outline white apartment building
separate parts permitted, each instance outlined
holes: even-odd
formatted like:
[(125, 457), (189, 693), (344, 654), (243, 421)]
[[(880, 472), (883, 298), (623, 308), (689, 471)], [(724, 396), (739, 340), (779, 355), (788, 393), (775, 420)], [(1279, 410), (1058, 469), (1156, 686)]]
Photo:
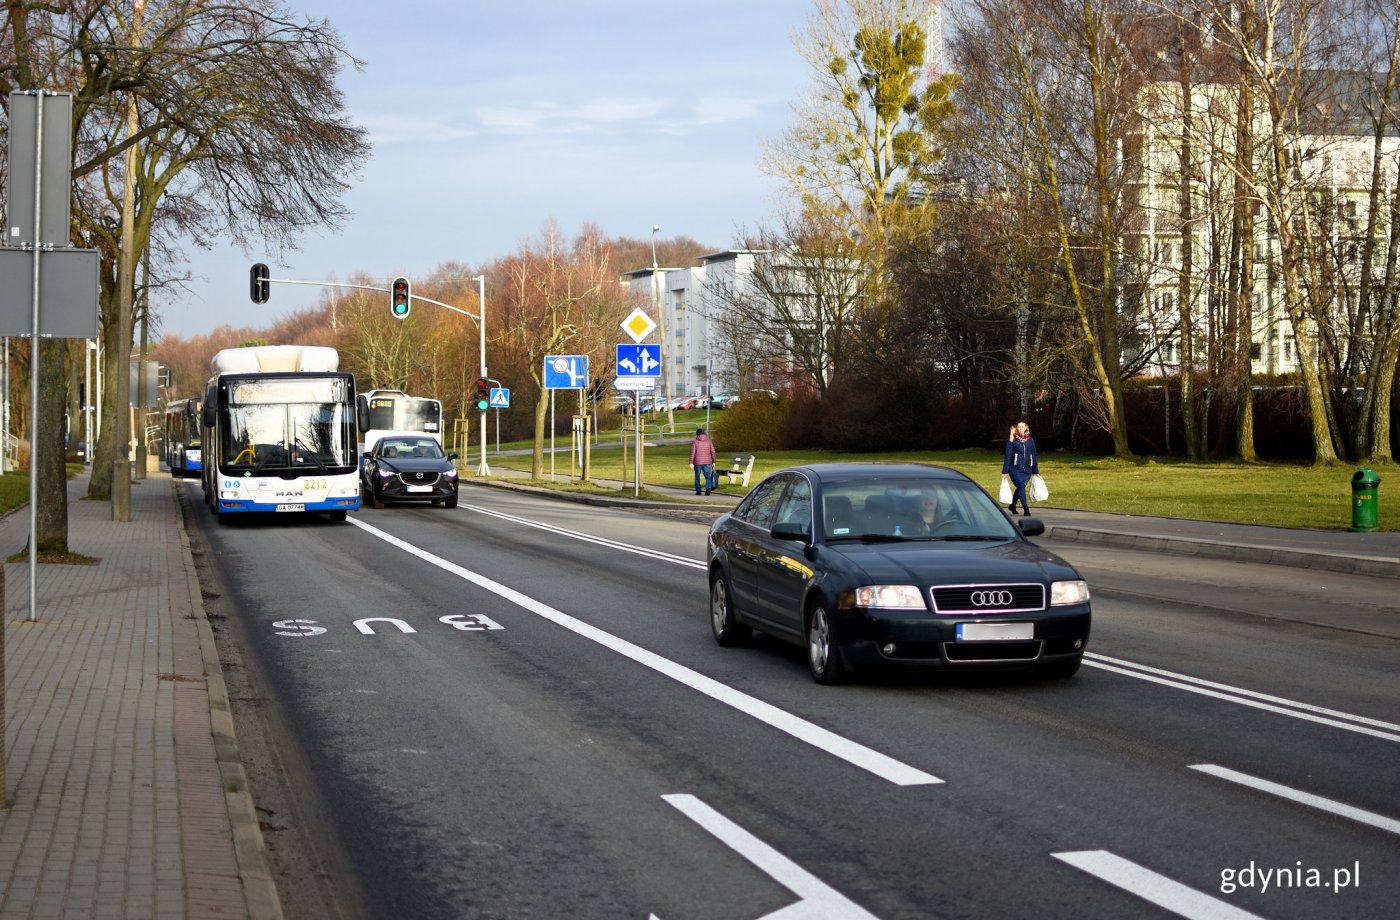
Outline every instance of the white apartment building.
[[(1183, 361), (1175, 328), (1186, 235), (1181, 232), (1180, 183), (1181, 108), (1179, 84), (1157, 83), (1144, 94), (1141, 132), (1125, 142), (1126, 202), (1141, 222), (1125, 238), (1126, 270), (1133, 273), (1145, 304), (1136, 329), (1144, 348), (1156, 348), (1157, 358), (1146, 367), (1145, 373), (1174, 373)], [(1336, 311), (1353, 304), (1361, 270), (1358, 255), (1366, 228), (1373, 142), (1361, 111), (1347, 112), (1345, 103), (1335, 103), (1335, 110), (1317, 110), (1318, 120), (1329, 125), (1303, 137), (1298, 150), (1308, 195), (1326, 217), (1324, 228), (1314, 219), (1313, 234), (1328, 240), (1347, 303), (1337, 303)], [(1205, 274), (1228, 240), (1214, 236), (1217, 228), (1229, 229), (1230, 221), (1220, 210), (1230, 207), (1236, 184), (1230, 161), (1233, 156), (1235, 86), (1205, 83), (1194, 86), (1190, 112), (1192, 211), (1191, 254), (1197, 343), (1205, 343), (1209, 292), (1220, 289), (1219, 280)], [(1284, 310), (1277, 234), (1272, 213), (1257, 197), (1252, 204), (1254, 216), (1251, 334), (1253, 373), (1291, 372), (1300, 368), (1294, 330)], [(1384, 139), (1383, 186), (1395, 189), (1400, 138)], [(1390, 232), (1384, 213), (1376, 225), (1379, 236)], [(1197, 352), (1196, 363), (1204, 362), (1205, 354)]]
[[(697, 266), (681, 268), (675, 267), (643, 268), (624, 273), (622, 278), (646, 305), (646, 310), (658, 324), (650, 340), (662, 342), (665, 362), (669, 372), (671, 395), (707, 395), (736, 389), (735, 361), (725, 353), (724, 338), (719, 329), (724, 309), (720, 291), (741, 290), (757, 259), (767, 253), (759, 250), (726, 250), (699, 257)], [(661, 392), (664, 384), (658, 379), (657, 389)]]

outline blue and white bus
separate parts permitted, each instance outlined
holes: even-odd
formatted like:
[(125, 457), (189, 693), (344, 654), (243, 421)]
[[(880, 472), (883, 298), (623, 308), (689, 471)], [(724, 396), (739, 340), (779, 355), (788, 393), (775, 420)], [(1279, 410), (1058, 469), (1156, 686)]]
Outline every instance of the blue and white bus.
[(261, 346), (221, 350), (211, 361), (215, 373), (207, 386), (202, 409), (205, 498), (221, 524), (229, 515), (250, 512), (328, 512), (332, 520), (344, 520), (348, 511), (359, 510), (357, 427), (354, 377), (338, 370), (338, 355), (334, 348), (311, 346)]
[(202, 468), (201, 398), (193, 397), (170, 402), (166, 405), (164, 416), (164, 458), (171, 475), (176, 478), (198, 474)]
[(442, 408), (440, 400), (411, 396), (399, 390), (375, 389), (360, 393), (357, 399), (360, 410), (359, 417), (363, 424), (360, 434), (360, 452), (372, 451), (377, 442), (387, 434), (432, 436), (442, 447), (443, 439)]

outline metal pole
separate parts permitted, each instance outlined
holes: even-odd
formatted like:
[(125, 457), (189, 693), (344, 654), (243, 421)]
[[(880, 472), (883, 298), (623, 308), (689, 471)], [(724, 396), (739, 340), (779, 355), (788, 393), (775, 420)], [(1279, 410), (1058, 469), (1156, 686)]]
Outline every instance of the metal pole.
[(8, 448), (10, 408), (9, 379), (9, 337), (4, 337), (3, 354), (4, 363), (0, 370), (0, 387), (3, 387), (3, 394), (0, 394), (0, 423), (0, 476), (6, 471), (6, 461)]
[(29, 602), (28, 621), (35, 622), (37, 609), (37, 564), (38, 440), (37, 433), (39, 397), (40, 357), (40, 228), (42, 224), (41, 208), (44, 92), (37, 93), (36, 106), (36, 125), (34, 235), (30, 349), (30, 388), (31, 408), (30, 412), (29, 493)]
[[(479, 314), (478, 319), (480, 364), (479, 371), (481, 378), (488, 378), (488, 373), (486, 356), (485, 309), (486, 305), (485, 296), (485, 274), (476, 277), (479, 287)], [(490, 471), (487, 458), (488, 437), (486, 421), (488, 412), (484, 409), (480, 413), (480, 430), (481, 458), (477, 473), (478, 477), (490, 476)]]
[(670, 368), (670, 360), (668, 356), (667, 326), (665, 319), (665, 312), (661, 304), (660, 291), (659, 269), (656, 252), (656, 234), (660, 229), (659, 225), (654, 225), (652, 235), (653, 270), (652, 281), (654, 304), (657, 315), (660, 337), (662, 363), (661, 374), (663, 385), (663, 395), (665, 399), (669, 433), (675, 433), (674, 412), (672, 405), (672, 394)]
[(85, 465), (91, 465), (92, 457), (92, 446), (94, 442), (91, 426), (91, 402), (93, 397), (92, 382), (92, 357), (93, 343), (89, 340), (84, 340), (84, 397), (81, 409), (83, 421), (83, 432), (86, 446), (84, 460)]

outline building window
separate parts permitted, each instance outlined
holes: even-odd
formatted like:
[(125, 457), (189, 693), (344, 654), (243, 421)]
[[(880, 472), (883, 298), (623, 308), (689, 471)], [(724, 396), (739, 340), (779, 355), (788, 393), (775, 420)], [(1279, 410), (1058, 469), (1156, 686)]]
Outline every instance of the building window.
[(1258, 342), (1251, 342), (1250, 353), (1251, 360), (1258, 361), (1262, 359), (1262, 345)]
[(1176, 296), (1175, 292), (1169, 291), (1161, 291), (1158, 295), (1158, 306), (1160, 311), (1164, 313), (1170, 313), (1175, 311), (1176, 305)]

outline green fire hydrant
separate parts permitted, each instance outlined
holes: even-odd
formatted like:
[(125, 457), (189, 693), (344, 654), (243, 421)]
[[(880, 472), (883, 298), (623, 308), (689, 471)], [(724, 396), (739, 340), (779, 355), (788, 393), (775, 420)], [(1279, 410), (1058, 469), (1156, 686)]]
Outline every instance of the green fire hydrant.
[(1371, 468), (1363, 468), (1354, 474), (1351, 481), (1353, 518), (1350, 532), (1374, 532), (1378, 530), (1378, 491), (1381, 479)]

